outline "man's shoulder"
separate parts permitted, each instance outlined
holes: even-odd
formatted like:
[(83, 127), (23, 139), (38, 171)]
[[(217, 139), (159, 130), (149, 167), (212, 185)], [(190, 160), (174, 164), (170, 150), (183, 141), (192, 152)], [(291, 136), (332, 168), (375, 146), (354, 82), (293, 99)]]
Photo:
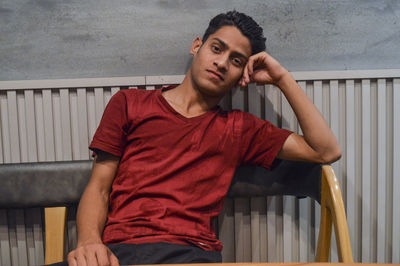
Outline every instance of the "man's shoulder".
[(153, 97), (156, 95), (156, 91), (154, 90), (149, 90), (134, 88), (129, 88), (127, 89), (123, 89), (118, 91), (114, 96), (117, 97), (123, 97), (125, 98), (127, 102), (136, 101), (141, 101), (148, 97)]
[(154, 94), (155, 92), (155, 90), (151, 90), (141, 89), (133, 87), (129, 87), (128, 89), (123, 89), (118, 92), (118, 93), (122, 93), (126, 95), (145, 95)]

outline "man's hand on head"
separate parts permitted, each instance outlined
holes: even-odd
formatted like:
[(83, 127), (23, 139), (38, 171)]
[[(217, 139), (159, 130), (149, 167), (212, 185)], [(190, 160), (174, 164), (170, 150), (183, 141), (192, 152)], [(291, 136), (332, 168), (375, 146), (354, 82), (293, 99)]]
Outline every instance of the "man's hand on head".
[(266, 52), (261, 52), (256, 54), (249, 57), (248, 61), (244, 69), (243, 75), (238, 84), (243, 87), (247, 86), (250, 83), (254, 82), (260, 84), (270, 84), (279, 85), (280, 80), (289, 73), (281, 64)]
[(68, 255), (68, 265), (71, 266), (119, 266), (118, 258), (113, 254), (109, 248), (102, 243), (91, 243), (89, 244), (82, 245), (71, 251)]

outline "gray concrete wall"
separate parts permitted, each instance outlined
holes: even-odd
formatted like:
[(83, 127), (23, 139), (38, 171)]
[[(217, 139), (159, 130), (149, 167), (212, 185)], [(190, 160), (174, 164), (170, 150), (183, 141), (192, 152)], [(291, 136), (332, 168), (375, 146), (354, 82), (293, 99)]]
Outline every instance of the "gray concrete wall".
[(351, 1), (337, 0), (304, 0), (300, 1), (260, 0), (255, 1), (167, 0), (114, 1), (106, 0), (1, 0), (0, 8), (0, 80), (72, 78), (184, 74), (190, 62), (189, 48), (193, 39), (198, 35), (202, 35), (210, 19), (218, 13), (234, 9), (247, 13), (263, 26), (267, 37), (267, 50), (291, 71), (400, 68), (400, 0), (355, 0)]

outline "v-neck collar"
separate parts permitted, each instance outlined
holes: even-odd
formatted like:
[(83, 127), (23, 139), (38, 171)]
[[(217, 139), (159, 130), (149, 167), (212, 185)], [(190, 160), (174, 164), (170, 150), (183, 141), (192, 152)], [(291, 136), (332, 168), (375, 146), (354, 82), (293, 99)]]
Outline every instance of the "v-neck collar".
[(175, 85), (171, 85), (171, 86), (162, 87), (162, 88), (157, 90), (157, 95), (162, 104), (172, 113), (178, 118), (186, 122), (196, 122), (203, 119), (208, 116), (212, 115), (220, 110), (220, 106), (217, 106), (200, 115), (192, 117), (187, 117), (183, 115), (174, 109), (168, 102), (164, 97), (162, 94), (162, 92), (172, 89), (176, 87)]

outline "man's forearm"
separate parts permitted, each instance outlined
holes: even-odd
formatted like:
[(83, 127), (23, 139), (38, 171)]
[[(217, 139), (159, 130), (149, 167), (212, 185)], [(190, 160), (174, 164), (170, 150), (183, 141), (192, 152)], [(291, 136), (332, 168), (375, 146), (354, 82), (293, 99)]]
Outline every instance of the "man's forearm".
[(102, 243), (101, 237), (105, 224), (107, 218), (108, 200), (108, 194), (103, 194), (97, 190), (90, 187), (88, 187), (83, 194), (78, 208), (77, 217), (78, 242), (77, 247), (91, 243)]
[(69, 265), (96, 265), (95, 260), (101, 265), (119, 265), (118, 260), (115, 256), (102, 242), (102, 235), (107, 217), (109, 198), (109, 192), (119, 164), (119, 157), (98, 150), (93, 165), (92, 174), (88, 184), (81, 198), (78, 209), (77, 218), (78, 241), (76, 249), (72, 250), (68, 255), (68, 261)]
[(341, 153), (340, 148), (334, 135), (318, 110), (297, 83), (289, 72), (288, 72), (276, 83), (284, 94), (292, 108), (298, 120), (303, 133), (304, 139), (313, 150), (318, 153), (325, 162), (335, 161), (339, 158)]

